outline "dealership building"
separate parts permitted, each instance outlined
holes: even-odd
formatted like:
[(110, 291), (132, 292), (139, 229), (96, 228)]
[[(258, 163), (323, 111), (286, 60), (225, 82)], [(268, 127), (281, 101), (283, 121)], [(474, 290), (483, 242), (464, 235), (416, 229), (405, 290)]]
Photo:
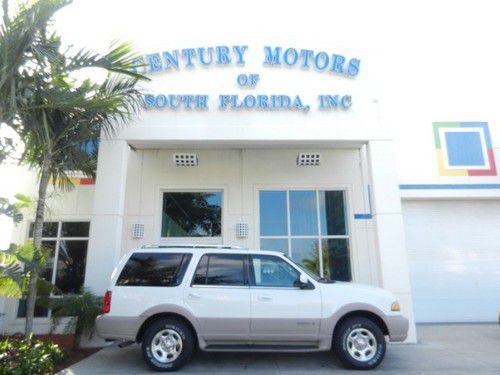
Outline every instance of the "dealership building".
[[(500, 131), (487, 117), (457, 118), (450, 114), (421, 123), (414, 143), (402, 144), (384, 119), (376, 57), (370, 53), (351, 51), (325, 44), (296, 45), (256, 39), (243, 44), (172, 45), (148, 49), (142, 70), (151, 80), (145, 83), (144, 109), (112, 138), (101, 140), (98, 152), (98, 166), (95, 180), (74, 173), (75, 188), (70, 193), (51, 190), (43, 237), (44, 244), (52, 250), (51, 266), (44, 276), (66, 293), (75, 292), (85, 285), (99, 295), (105, 292), (113, 268), (127, 251), (149, 244), (193, 244), (230, 245), (281, 251), (323, 277), (380, 286), (394, 292), (411, 324), (408, 342), (416, 341), (415, 322), (494, 322), (500, 303), (500, 247), (497, 234), (500, 221), (500, 182), (496, 168)], [(0, 331), (11, 333), (23, 331), (24, 302), (3, 300)], [(23, 222), (13, 228), (13, 241), (21, 243), (31, 237), (29, 213)], [(35, 174), (22, 170), (15, 177), (23, 184), (23, 193), (35, 196)], [(35, 330), (41, 333), (50, 329), (50, 312), (38, 307)], [(401, 161), (411, 159), (413, 164), (403, 168)]]

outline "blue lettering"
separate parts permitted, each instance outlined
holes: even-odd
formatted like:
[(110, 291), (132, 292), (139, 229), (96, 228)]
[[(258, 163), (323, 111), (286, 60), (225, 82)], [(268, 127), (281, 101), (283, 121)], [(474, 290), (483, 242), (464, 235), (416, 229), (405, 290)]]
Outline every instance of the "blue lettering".
[(155, 104), (157, 108), (162, 108), (166, 106), (167, 102), (167, 98), (165, 95), (161, 94), (156, 97)]
[(247, 95), (244, 99), (243, 102), (244, 106), (248, 109), (249, 108), (254, 108), (256, 104), (256, 99), (255, 97), (251, 95)]
[(245, 64), (244, 57), (244, 53), (247, 51), (248, 47), (246, 46), (233, 46), (233, 50), (237, 55), (238, 58), (237, 63), (239, 65), (243, 65)]
[(346, 95), (341, 98), (341, 102), (340, 103), (343, 109), (348, 109), (351, 107), (352, 103), (352, 98), (350, 95)]
[[(319, 70), (323, 70), (328, 66), (329, 62), (329, 57), (327, 53), (325, 52), (319, 52), (314, 58), (314, 63), (315, 67)], [(320, 65), (321, 60), (323, 60), (323, 61)]]
[(183, 57), (186, 61), (186, 67), (191, 67), (195, 65), (192, 63), (192, 59), (196, 54), (196, 52), (194, 48), (189, 48), (187, 49), (183, 49), (182, 51), (182, 55)]
[(293, 48), (289, 48), (284, 52), (283, 59), (285, 64), (289, 66), (293, 65), (297, 62), (298, 58), (298, 51)]
[(343, 64), (344, 64), (346, 60), (344, 56), (340, 55), (333, 55), (332, 58), (333, 59), (331, 71), (341, 74), (344, 72), (343, 69)]
[[(213, 49), (214, 48), (210, 47), (205, 50), (205, 48), (198, 48), (198, 58), (201, 63), (201, 64), (206, 66), (212, 64), (213, 58)], [(206, 52), (209, 56), (210, 60), (208, 61), (207, 62), (204, 56)]]
[(355, 58), (354, 58), (349, 61), (347, 69), (347, 75), (348, 75), (352, 77), (356, 76), (359, 72), (360, 60)]
[(230, 100), (230, 96), (228, 95), (219, 95), (219, 108), (222, 109), (226, 109), (227, 107), (227, 105)]
[(208, 95), (197, 95), (196, 98), (196, 103), (195, 105), (196, 109), (208, 109)]
[(281, 47), (275, 47), (274, 52), (270, 49), (272, 48), (267, 46), (264, 49), (265, 55), (264, 64), (271, 65), (281, 65), (280, 61)]
[(303, 59), (302, 66), (302, 67), (307, 68), (309, 67), (310, 58), (313, 56), (314, 52), (311, 50), (306, 50), (302, 49), (300, 53), (300, 57)]
[(149, 72), (156, 72), (162, 70), (162, 62), (161, 57), (159, 53), (155, 53), (146, 56), (149, 66)]
[(216, 46), (217, 60), (217, 64), (220, 65), (226, 65), (231, 63), (231, 60), (229, 55), (230, 51), (229, 47), (225, 46), (218, 46), (217, 48)]
[(173, 53), (166, 51), (163, 52), (163, 56), (165, 60), (165, 70), (168, 70), (172, 68), (173, 65), (176, 69), (179, 69), (179, 66), (178, 51), (174, 49)]
[(154, 95), (149, 94), (145, 94), (147, 95), (144, 95), (144, 107), (147, 109), (151, 108), (155, 106), (155, 99)]

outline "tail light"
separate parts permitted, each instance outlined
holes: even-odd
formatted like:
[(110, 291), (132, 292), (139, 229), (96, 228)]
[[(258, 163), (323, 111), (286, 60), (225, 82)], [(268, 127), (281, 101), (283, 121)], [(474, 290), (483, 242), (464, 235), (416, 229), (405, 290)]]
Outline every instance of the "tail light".
[(110, 311), (111, 302), (112, 292), (110, 291), (106, 291), (104, 298), (103, 305), (103, 313), (109, 313)]

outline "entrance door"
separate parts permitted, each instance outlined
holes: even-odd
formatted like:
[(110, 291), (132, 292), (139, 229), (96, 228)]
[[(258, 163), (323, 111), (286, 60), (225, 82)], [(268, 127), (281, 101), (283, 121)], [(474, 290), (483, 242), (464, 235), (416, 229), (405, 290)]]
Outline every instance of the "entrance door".
[(246, 254), (207, 254), (201, 257), (190, 287), (186, 288), (184, 299), (190, 310), (194, 311), (199, 323), (200, 330), (199, 334), (206, 340), (208, 344), (230, 342), (246, 343), (249, 338), (250, 316), (250, 294), (245, 264)]
[(321, 297), (319, 289), (310, 288), (300, 289), (297, 285), (300, 273), (286, 261), (278, 256), (262, 255), (252, 255), (250, 259), (251, 305), (251, 340), (254, 344), (270, 342), (276, 343), (293, 341), (307, 343), (315, 343), (318, 339), (321, 314)]

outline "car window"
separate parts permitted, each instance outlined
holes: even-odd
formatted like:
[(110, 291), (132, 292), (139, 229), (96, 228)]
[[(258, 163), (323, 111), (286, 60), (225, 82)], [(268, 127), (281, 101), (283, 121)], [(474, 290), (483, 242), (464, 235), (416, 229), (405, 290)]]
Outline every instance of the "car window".
[(132, 286), (165, 287), (178, 286), (181, 282), (188, 264), (192, 256), (191, 254), (171, 253), (133, 253), (125, 265), (116, 283), (117, 286)]
[(289, 287), (291, 288), (296, 287), (296, 283), (299, 278), (300, 272), (280, 257), (263, 255), (252, 255), (252, 259), (251, 264), (253, 276), (253, 282), (255, 286), (262, 287)]
[(193, 281), (193, 285), (211, 285), (234, 286), (241, 286), (245, 285), (245, 269), (244, 262), (245, 256), (236, 254), (207, 254), (201, 258), (194, 275)]

